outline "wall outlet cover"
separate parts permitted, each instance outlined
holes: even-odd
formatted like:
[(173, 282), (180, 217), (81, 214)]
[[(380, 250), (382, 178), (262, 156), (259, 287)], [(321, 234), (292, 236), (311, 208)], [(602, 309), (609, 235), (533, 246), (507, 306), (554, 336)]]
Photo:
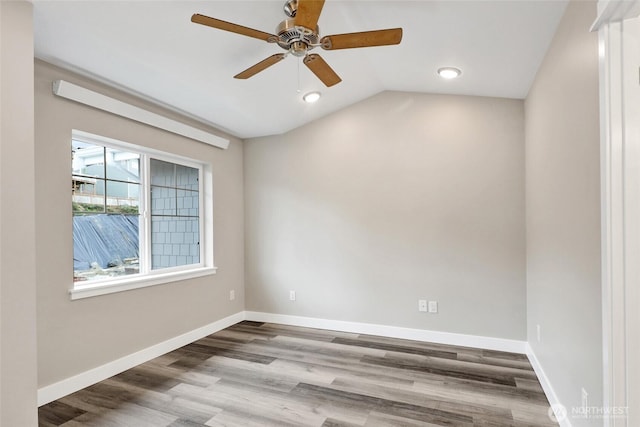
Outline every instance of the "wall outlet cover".
[(436, 301), (429, 301), (428, 304), (428, 309), (429, 313), (438, 313), (438, 302)]

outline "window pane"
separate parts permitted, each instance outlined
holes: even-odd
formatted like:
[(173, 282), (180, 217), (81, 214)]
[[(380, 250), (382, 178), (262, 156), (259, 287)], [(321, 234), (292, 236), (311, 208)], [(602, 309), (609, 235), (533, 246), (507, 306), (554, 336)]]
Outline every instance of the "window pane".
[(152, 159), (150, 163), (151, 189), (152, 261), (152, 269), (159, 269), (200, 263), (200, 251), (199, 240), (200, 236), (199, 221), (199, 169)]
[(74, 282), (100, 279), (138, 273), (139, 269), (139, 215), (117, 215), (98, 214), (94, 215), (73, 215), (74, 266)]
[(139, 202), (140, 198), (139, 155), (72, 140), (72, 185), (74, 260), (74, 281), (94, 280), (139, 272)]
[(199, 236), (199, 223), (198, 218), (166, 217), (157, 216), (152, 218), (152, 269), (159, 269), (199, 263), (200, 259)]
[(191, 190), (198, 191), (198, 169), (181, 165), (176, 165), (176, 187), (178, 188)]
[(104, 180), (82, 176), (78, 176), (72, 175), (72, 202), (74, 214), (91, 213), (103, 213), (105, 208), (104, 189)]
[(177, 201), (176, 201), (177, 215), (182, 216), (189, 216), (196, 217), (198, 216), (199, 194), (197, 191), (176, 190)]
[(108, 148), (106, 150), (107, 175), (107, 179), (114, 180), (136, 183), (140, 183), (139, 154)]
[(124, 182), (106, 180), (107, 190), (107, 212), (111, 213), (134, 214), (139, 214), (139, 184), (132, 184)]
[(151, 159), (150, 164), (151, 185), (154, 186), (175, 187), (175, 169), (176, 165), (172, 163), (162, 161), (155, 159)]
[(173, 188), (153, 186), (151, 188), (151, 211), (152, 215), (167, 215), (176, 216), (176, 190)]
[(104, 178), (105, 172), (104, 147), (77, 141), (72, 141), (72, 173), (76, 175), (83, 175), (91, 177)]

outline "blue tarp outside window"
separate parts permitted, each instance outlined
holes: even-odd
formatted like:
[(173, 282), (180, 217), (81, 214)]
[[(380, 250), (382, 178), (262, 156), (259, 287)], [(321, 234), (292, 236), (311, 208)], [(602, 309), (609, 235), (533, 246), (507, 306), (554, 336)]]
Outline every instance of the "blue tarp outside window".
[(124, 259), (139, 258), (139, 215), (120, 215), (95, 214), (93, 215), (74, 215), (73, 220), (74, 264), (74, 271), (83, 271), (91, 269), (95, 264), (103, 269), (123, 264)]

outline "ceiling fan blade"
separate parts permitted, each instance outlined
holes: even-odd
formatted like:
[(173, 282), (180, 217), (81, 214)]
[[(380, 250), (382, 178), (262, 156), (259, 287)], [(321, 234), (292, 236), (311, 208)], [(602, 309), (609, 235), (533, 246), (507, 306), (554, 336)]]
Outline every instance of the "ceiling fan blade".
[(342, 81), (341, 79), (327, 63), (323, 59), (320, 55), (316, 54), (310, 54), (305, 57), (303, 61), (306, 66), (328, 87), (330, 87)]
[(325, 0), (298, 0), (298, 5), (295, 17), (294, 24), (296, 26), (301, 26), (312, 30), (316, 29), (319, 17), (321, 13)]
[(262, 71), (271, 66), (282, 60), (287, 56), (283, 53), (278, 53), (280, 54), (275, 54), (256, 64), (243, 71), (235, 76), (233, 78), (240, 79), (247, 79)]
[(399, 44), (401, 42), (403, 33), (402, 28), (389, 29), (332, 35), (326, 36), (321, 39), (320, 43), (323, 49), (330, 50), (356, 48)]
[(278, 39), (275, 35), (250, 28), (242, 26), (237, 24), (231, 23), (199, 14), (193, 14), (191, 20), (192, 22), (211, 27), (235, 33), (255, 38), (269, 42), (274, 42)]

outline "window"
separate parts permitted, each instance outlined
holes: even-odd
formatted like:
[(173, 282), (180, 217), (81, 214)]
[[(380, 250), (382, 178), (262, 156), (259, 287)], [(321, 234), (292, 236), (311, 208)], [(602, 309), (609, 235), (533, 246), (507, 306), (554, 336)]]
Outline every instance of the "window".
[(211, 182), (210, 166), (197, 161), (80, 132), (74, 131), (72, 142), (72, 186), (74, 287), (71, 292), (72, 299), (129, 289), (213, 273), (211, 225)]
[(152, 268), (164, 268), (182, 265), (198, 263), (200, 258), (199, 247), (199, 169), (154, 159), (151, 159), (150, 165), (151, 185), (152, 260)]

